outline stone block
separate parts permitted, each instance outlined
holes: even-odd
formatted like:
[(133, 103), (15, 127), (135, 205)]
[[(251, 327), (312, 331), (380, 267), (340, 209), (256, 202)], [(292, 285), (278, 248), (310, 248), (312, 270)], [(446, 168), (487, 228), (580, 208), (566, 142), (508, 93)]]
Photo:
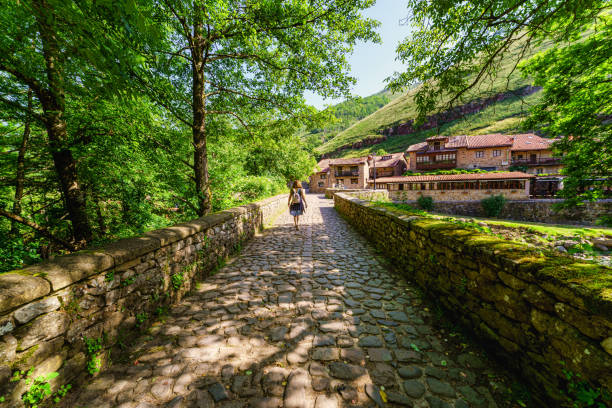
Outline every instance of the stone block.
[(51, 339), (66, 333), (70, 323), (70, 319), (67, 313), (60, 311), (56, 311), (38, 317), (28, 324), (24, 326), (20, 326), (15, 332), (15, 336), (19, 342), (18, 351), (26, 350), (39, 342)]
[(34, 318), (42, 314), (50, 312), (59, 309), (61, 305), (59, 299), (55, 296), (51, 296), (28, 304), (15, 311), (13, 315), (16, 321), (20, 324), (24, 324), (30, 321)]
[(158, 250), (161, 246), (160, 240), (157, 237), (144, 236), (140, 237), (124, 239), (102, 246), (99, 250), (112, 257), (115, 265), (120, 265), (126, 262), (147, 254), (147, 253)]
[(57, 257), (53, 260), (30, 266), (23, 270), (31, 275), (37, 274), (43, 277), (51, 283), (52, 290), (56, 291), (83, 279), (111, 268), (115, 265), (113, 259), (109, 254), (99, 251), (81, 251), (73, 254)]
[(29, 274), (30, 269), (25, 269), (20, 273), (8, 273), (0, 275), (0, 314), (16, 307), (20, 306), (40, 297), (47, 295), (51, 289), (49, 282), (40, 277), (33, 276)]

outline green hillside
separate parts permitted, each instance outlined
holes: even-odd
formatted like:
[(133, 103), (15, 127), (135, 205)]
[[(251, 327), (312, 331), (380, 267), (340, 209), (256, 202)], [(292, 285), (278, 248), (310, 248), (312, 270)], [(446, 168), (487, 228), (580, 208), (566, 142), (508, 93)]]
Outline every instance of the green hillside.
[[(340, 152), (339, 156), (359, 156), (382, 148), (390, 152), (394, 152), (404, 150), (411, 144), (420, 142), (430, 135), (439, 133), (451, 135), (462, 134), (480, 134), (498, 132), (512, 133), (518, 131), (518, 125), (527, 112), (530, 105), (539, 98), (539, 92), (525, 97), (513, 97), (493, 104), (478, 113), (465, 116), (463, 119), (444, 124), (440, 129), (431, 129), (407, 135), (399, 135), (389, 138), (385, 142), (361, 149), (350, 149)], [(416, 104), (412, 101), (417, 89), (413, 89), (393, 100), (384, 106), (336, 135), (317, 148), (314, 152), (319, 155), (332, 152), (345, 145), (371, 138), (379, 138), (384, 129), (403, 123), (416, 117)], [(503, 92), (514, 91), (531, 84), (531, 79), (523, 78), (519, 70), (514, 68), (520, 57), (518, 46), (513, 51), (509, 53), (496, 78), (483, 82), (479, 87), (468, 92), (461, 102), (463, 104), (474, 100), (486, 98)], [(525, 58), (549, 47), (551, 43), (545, 43), (524, 57)]]

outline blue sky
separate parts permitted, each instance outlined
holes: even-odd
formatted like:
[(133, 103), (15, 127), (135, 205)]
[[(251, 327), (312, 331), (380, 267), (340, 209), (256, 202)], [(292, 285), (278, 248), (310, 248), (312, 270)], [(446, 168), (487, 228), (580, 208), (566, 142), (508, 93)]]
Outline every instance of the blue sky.
[[(397, 44), (409, 34), (409, 26), (400, 26), (399, 20), (407, 15), (407, 3), (403, 0), (377, 0), (376, 5), (364, 11), (365, 16), (378, 20), (381, 24), (378, 31), (382, 39), (382, 44), (358, 43), (349, 59), (352, 75), (357, 78), (357, 82), (352, 91), (353, 95), (368, 96), (381, 90), (385, 87), (384, 79), (390, 76), (396, 71), (401, 71), (403, 65), (395, 60), (395, 51)], [(342, 100), (324, 100), (319, 96), (308, 92), (305, 96), (308, 103), (320, 108), (328, 104), (334, 104)]]

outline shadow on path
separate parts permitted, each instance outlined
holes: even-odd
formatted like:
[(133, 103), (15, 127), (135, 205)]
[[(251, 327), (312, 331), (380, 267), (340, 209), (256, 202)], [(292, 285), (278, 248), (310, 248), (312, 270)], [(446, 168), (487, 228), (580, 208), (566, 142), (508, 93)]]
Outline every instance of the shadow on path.
[(309, 194), (309, 206), (300, 231), (295, 231), (289, 213), (278, 218), (275, 225), (252, 239), (238, 256), (215, 275), (203, 282), (161, 322), (136, 339), (127, 352), (125, 361), (115, 363), (84, 387), (67, 396), (61, 406), (100, 408), (107, 407), (138, 408), (151, 407), (298, 407), (375, 406), (375, 400), (382, 397), (377, 390), (382, 386), (388, 405), (441, 408), (450, 407), (496, 407), (489, 382), (487, 362), (467, 349), (458, 354), (455, 341), (426, 323), (429, 313), (412, 287), (402, 279), (392, 275), (378, 262), (370, 245), (339, 217), (333, 208), (333, 201)]

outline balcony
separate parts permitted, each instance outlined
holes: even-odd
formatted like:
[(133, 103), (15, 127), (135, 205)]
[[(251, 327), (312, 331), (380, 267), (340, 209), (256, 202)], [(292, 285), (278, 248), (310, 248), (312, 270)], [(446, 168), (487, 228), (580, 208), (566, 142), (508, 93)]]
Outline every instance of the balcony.
[(359, 175), (359, 171), (335, 171), (334, 175), (336, 176), (334, 177), (358, 177)]
[[(377, 171), (376, 176), (377, 178), (386, 177), (390, 177), (394, 176), (394, 171), (392, 170), (388, 171)], [(370, 171), (370, 178), (373, 178), (374, 173), (372, 172), (374, 171)]]
[(540, 165), (556, 165), (561, 163), (561, 158), (557, 157), (552, 158), (551, 156), (546, 158), (542, 158), (530, 159), (531, 158), (524, 159), (512, 158), (511, 164), (514, 165), (537, 166)]
[(451, 161), (428, 162), (416, 162), (416, 170), (431, 170), (448, 169), (452, 169), (456, 168), (456, 161)]

